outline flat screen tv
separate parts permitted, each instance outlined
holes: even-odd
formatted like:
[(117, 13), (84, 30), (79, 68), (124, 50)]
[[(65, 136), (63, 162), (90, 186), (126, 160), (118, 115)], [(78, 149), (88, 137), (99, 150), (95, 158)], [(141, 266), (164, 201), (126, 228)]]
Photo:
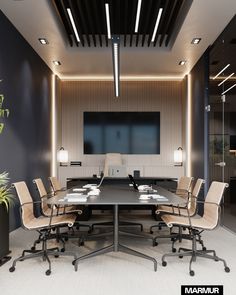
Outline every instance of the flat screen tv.
[(102, 154), (115, 152), (125, 154), (160, 154), (160, 112), (84, 112), (84, 130), (84, 154)]

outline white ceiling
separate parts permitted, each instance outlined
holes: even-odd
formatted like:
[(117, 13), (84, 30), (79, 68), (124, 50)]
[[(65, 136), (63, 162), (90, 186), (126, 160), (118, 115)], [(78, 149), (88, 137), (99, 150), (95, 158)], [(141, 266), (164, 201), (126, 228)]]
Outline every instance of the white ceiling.
[[(202, 54), (215, 40), (236, 13), (236, 0), (193, 0), (193, 3), (188, 13), (174, 45), (170, 51), (152, 47), (147, 48), (125, 47), (121, 47), (120, 55), (121, 75), (124, 79), (154, 79), (164, 77), (178, 78), (183, 76), (188, 73)], [(0, 8), (17, 29), (52, 70), (56, 74), (63, 79), (97, 79), (104, 78), (111, 79), (113, 74), (111, 48), (100, 47), (92, 48), (71, 48), (66, 42), (67, 39), (64, 34), (63, 28), (56, 15), (53, 11), (49, 0), (0, 0)], [(44, 37), (49, 41), (49, 45), (43, 47), (38, 40), (39, 37)], [(195, 37), (199, 37), (203, 39), (199, 45), (192, 45), (191, 40)], [(179, 60), (187, 60), (187, 64), (184, 66), (178, 66)], [(54, 66), (52, 60), (61, 60), (61, 66)]]

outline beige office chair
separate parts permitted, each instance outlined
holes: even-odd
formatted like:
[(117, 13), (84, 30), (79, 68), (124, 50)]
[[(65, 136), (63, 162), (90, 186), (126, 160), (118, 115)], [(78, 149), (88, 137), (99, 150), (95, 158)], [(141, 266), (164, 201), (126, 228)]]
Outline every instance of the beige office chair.
[(121, 166), (122, 164), (122, 157), (120, 153), (107, 153), (105, 156), (104, 170), (103, 172), (105, 177), (108, 177), (109, 175), (109, 167), (112, 166)]
[[(16, 190), (20, 203), (22, 227), (27, 230), (32, 230), (36, 231), (40, 234), (39, 241), (42, 242), (42, 246), (41, 250), (37, 250), (33, 249), (29, 250), (24, 250), (21, 256), (13, 261), (12, 267), (8, 270), (11, 272), (15, 271), (16, 262), (37, 257), (42, 257), (43, 259), (48, 261), (49, 267), (46, 272), (46, 276), (51, 274), (51, 263), (48, 255), (53, 255), (57, 257), (61, 255), (72, 256), (76, 259), (77, 258), (74, 253), (66, 252), (59, 252), (59, 248), (57, 247), (49, 249), (47, 247), (47, 240), (52, 239), (58, 239), (62, 242), (64, 247), (64, 240), (54, 234), (52, 234), (52, 230), (65, 225), (69, 226), (73, 226), (76, 218), (76, 215), (69, 214), (57, 216), (53, 216), (52, 218), (41, 216), (37, 218), (34, 215), (33, 211), (33, 207), (34, 203), (39, 203), (33, 201), (29, 191), (25, 182), (21, 182), (13, 183), (13, 186)], [(31, 254), (24, 255), (29, 252)]]
[[(228, 185), (225, 183), (213, 181), (211, 185), (206, 196), (205, 201), (201, 201), (204, 203), (204, 213), (202, 217), (191, 217), (189, 212), (188, 216), (166, 215), (164, 215), (160, 218), (170, 227), (177, 225), (178, 226), (185, 227), (189, 229), (189, 235), (183, 238), (185, 238), (192, 241), (192, 249), (180, 248), (179, 249), (178, 253), (169, 253), (162, 256), (162, 265), (164, 266), (168, 265), (164, 258), (171, 256), (179, 256), (180, 259), (184, 256), (190, 256), (191, 258), (189, 265), (189, 272), (191, 276), (194, 276), (194, 272), (192, 269), (192, 262), (195, 262), (197, 257), (205, 258), (223, 262), (225, 271), (229, 272), (230, 270), (226, 263), (224, 259), (217, 257), (215, 250), (206, 250), (208, 249), (197, 250), (197, 238), (199, 234), (203, 231), (208, 230), (212, 230), (216, 228), (219, 222), (220, 214), (220, 203), (222, 199), (225, 189)], [(198, 199), (196, 203), (201, 203)]]
[[(39, 179), (34, 179), (33, 182), (34, 183), (39, 194), (40, 199), (42, 200), (41, 205), (41, 210), (43, 215), (46, 216), (51, 216), (52, 212), (51, 213), (51, 208), (49, 208), (46, 201), (48, 197), (50, 197), (51, 196), (47, 194), (46, 190), (41, 178), (37, 178)], [(78, 215), (82, 215), (82, 210), (75, 207), (77, 206), (63, 206), (61, 207), (55, 207), (53, 211), (54, 211), (53, 214), (56, 215), (66, 214), (77, 213)], [(89, 232), (91, 230), (91, 226), (87, 224), (81, 224), (77, 219), (75, 223), (77, 229), (79, 229), (79, 227), (87, 227)]]
[[(175, 190), (171, 189), (169, 190), (175, 193), (177, 195), (181, 197), (183, 197), (183, 203), (185, 199), (185, 203), (188, 201), (189, 193), (190, 195), (192, 187), (193, 179), (195, 178), (191, 177), (183, 176), (179, 179), (177, 186), (177, 187)], [(161, 231), (162, 226), (166, 226), (165, 225), (162, 221), (159, 221), (158, 223), (150, 227), (150, 233), (153, 234), (153, 229), (155, 228), (159, 228)], [(185, 208), (186, 204), (182, 204), (180, 205)], [(164, 207), (171, 207), (171, 205), (167, 205)], [(166, 209), (168, 210), (167, 212), (172, 209)], [(159, 206), (157, 209), (158, 210)]]
[(64, 190), (67, 188), (63, 188), (61, 184), (57, 178), (55, 177), (49, 177), (49, 182), (52, 189), (52, 191), (54, 194), (59, 191)]
[[(194, 216), (197, 212), (197, 202), (202, 186), (205, 182), (204, 180), (199, 178), (196, 182), (192, 192), (189, 196), (188, 200), (184, 202), (184, 203), (177, 206), (168, 206), (164, 205), (158, 206), (158, 209), (156, 210), (156, 214), (170, 214), (182, 216)], [(179, 231), (176, 233), (171, 232), (170, 235), (159, 235), (153, 238), (153, 246), (157, 246), (158, 244), (157, 240), (164, 238), (171, 238), (173, 242), (172, 245), (172, 252), (176, 252), (176, 249), (174, 248), (174, 244), (177, 239), (181, 242), (183, 236), (182, 232), (182, 228), (179, 226)], [(198, 241), (202, 246), (204, 249), (204, 245), (200, 235), (198, 237)]]

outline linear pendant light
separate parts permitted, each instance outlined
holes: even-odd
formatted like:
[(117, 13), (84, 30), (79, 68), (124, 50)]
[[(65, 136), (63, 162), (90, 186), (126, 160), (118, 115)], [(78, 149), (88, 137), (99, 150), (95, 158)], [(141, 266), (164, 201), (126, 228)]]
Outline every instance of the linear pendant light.
[(222, 93), (221, 95), (223, 95), (236, 86), (236, 84), (233, 85), (227, 89), (223, 92)]
[(231, 74), (221, 82), (217, 85), (219, 86), (222, 85), (224, 83), (231, 77), (235, 74), (233, 73)]
[(117, 97), (119, 97), (120, 93), (120, 74), (119, 57), (119, 53), (120, 41), (118, 36), (112, 36), (112, 46), (113, 64), (114, 81), (115, 95)]
[(223, 71), (224, 73), (224, 70), (228, 68), (230, 65), (231, 64), (227, 64), (217, 75), (213, 78), (213, 80), (217, 78)]
[(135, 33), (139, 32), (138, 31), (139, 25), (140, 14), (141, 8), (142, 0), (138, 0), (137, 11), (136, 16), (135, 29)]
[(111, 39), (111, 33), (110, 20), (109, 5), (108, 3), (105, 3), (106, 20), (107, 27), (107, 31), (108, 39)]
[(74, 20), (72, 13), (70, 8), (67, 8), (67, 12), (69, 16), (71, 24), (75, 34), (76, 38), (77, 41), (80, 42), (79, 34), (78, 33)]
[(163, 10), (163, 8), (160, 8), (158, 14), (155, 25), (151, 41), (154, 42), (156, 35), (157, 31), (160, 21)]

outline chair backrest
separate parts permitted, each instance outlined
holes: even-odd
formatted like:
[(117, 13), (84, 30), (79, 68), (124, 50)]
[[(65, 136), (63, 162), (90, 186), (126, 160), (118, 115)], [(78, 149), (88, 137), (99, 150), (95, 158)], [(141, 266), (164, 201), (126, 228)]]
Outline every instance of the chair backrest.
[(223, 196), (225, 188), (229, 185), (226, 183), (214, 181), (211, 184), (205, 199), (204, 206), (204, 211), (203, 218), (207, 220), (212, 226), (212, 227), (216, 227), (218, 223), (219, 217), (219, 206)]
[(44, 198), (47, 194), (47, 192), (41, 178), (37, 178), (39, 179), (34, 179), (33, 182), (35, 185), (40, 197), (42, 200), (41, 204), (41, 208), (43, 213), (46, 213), (46, 211), (48, 208), (48, 206), (46, 202), (46, 198)]
[(107, 177), (108, 175), (109, 170), (109, 166), (117, 165), (120, 166), (122, 165), (122, 157), (120, 153), (107, 153), (105, 157), (104, 171), (102, 172), (104, 172), (104, 176)]
[(182, 176), (179, 180), (176, 191), (176, 194), (182, 196), (187, 197), (189, 192), (191, 191), (192, 181), (193, 183), (193, 177)]
[(199, 196), (200, 191), (202, 186), (205, 182), (204, 180), (199, 178), (199, 180), (198, 178), (195, 184), (189, 200), (189, 211), (190, 215), (192, 215), (196, 213), (197, 205), (197, 200)]
[(62, 190), (62, 187), (59, 181), (56, 177), (49, 177), (49, 181), (52, 189), (54, 193), (58, 191)]
[[(21, 206), (21, 214), (22, 224), (27, 228), (29, 228), (28, 223), (35, 218), (33, 208), (33, 201), (31, 195), (25, 182), (23, 181), (19, 182), (17, 182), (12, 184), (16, 190)], [(22, 205), (26, 203), (29, 203), (23, 206)]]

